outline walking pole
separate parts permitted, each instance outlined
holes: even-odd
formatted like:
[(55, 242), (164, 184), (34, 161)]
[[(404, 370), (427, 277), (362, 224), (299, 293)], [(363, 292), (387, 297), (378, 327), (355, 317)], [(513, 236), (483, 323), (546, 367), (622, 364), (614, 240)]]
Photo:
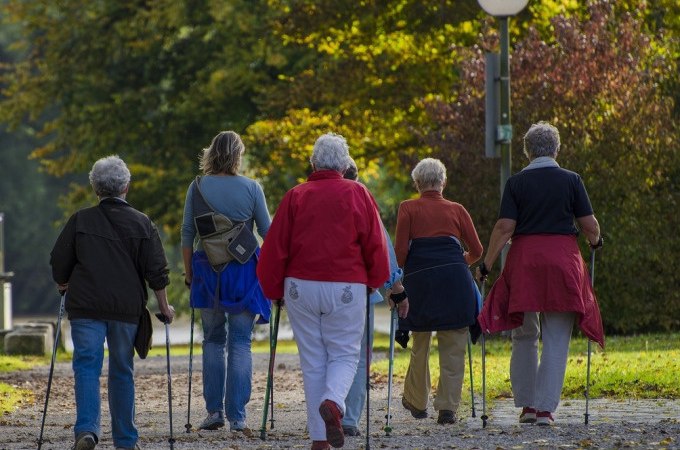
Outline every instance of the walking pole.
[(391, 436), (392, 428), (390, 424), (391, 420), (391, 398), (393, 375), (395, 341), (395, 337), (398, 319), (397, 309), (396, 306), (391, 309), (389, 350), (388, 383), (387, 404), (386, 424), (384, 428), (386, 436)]
[(166, 345), (167, 374), (168, 380), (168, 392), (169, 414), (169, 427), (170, 435), (168, 441), (170, 445), (170, 449), (173, 450), (175, 440), (173, 436), (173, 426), (172, 403), (171, 371), (170, 366), (170, 353), (169, 332), (169, 328), (168, 319), (161, 313), (156, 313), (156, 317), (165, 325)]
[(280, 310), (281, 306), (278, 303), (277, 308), (274, 327), (270, 334), (270, 352), (272, 356), (270, 365), (269, 370), (271, 374), (270, 403), (270, 429), (274, 429), (274, 384), (273, 379), (277, 344), (280, 315), (281, 311)]
[(365, 449), (370, 450), (370, 369), (371, 357), (370, 320), (370, 294), (371, 290), (367, 285), (366, 294), (366, 444)]
[[(587, 373), (586, 378), (585, 401), (586, 399), (585, 405), (584, 422), (587, 426), (589, 422), (589, 391), (590, 379), (591, 357), (591, 342), (588, 338), (587, 345)], [(594, 292), (595, 261), (595, 251), (594, 247), (591, 251), (591, 286)]]
[[(260, 430), (260, 436), (261, 440), (266, 440), (266, 433), (267, 415), (269, 408), (269, 404), (270, 394), (273, 398), (273, 375), (275, 360), (279, 321), (281, 313), (281, 301), (278, 301), (273, 311), (273, 326), (270, 318), (270, 354), (268, 372), (264, 401), (262, 422)], [(272, 415), (273, 413), (273, 401), (272, 403)], [(273, 427), (273, 418), (271, 427)]]
[(193, 369), (193, 355), (194, 333), (194, 328), (195, 310), (192, 306), (191, 311), (190, 340), (189, 358), (188, 386), (188, 391), (187, 422), (185, 425), (186, 433), (191, 433), (192, 425), (190, 420), (191, 404), (192, 375)]
[[(482, 332), (481, 339), (482, 363), (482, 415), (481, 417), (483, 428), (486, 428), (488, 417), (486, 413), (486, 366), (485, 361), (486, 357), (485, 342), (485, 334)], [(481, 280), (481, 294), (483, 301), (485, 296), (485, 280)]]
[(63, 317), (65, 301), (66, 291), (60, 291), (61, 297), (57, 324), (55, 332), (55, 336), (52, 354), (45, 401), (41, 424), (40, 435), (38, 441), (38, 450), (41, 449), (43, 441), (43, 434), (51, 387), (55, 363), (56, 354), (59, 341), (62, 317)]
[(468, 355), (469, 368), (470, 380), (471, 407), (472, 411), (470, 416), (474, 418), (476, 417), (475, 405), (474, 388), (473, 380), (472, 361), (472, 357), (471, 353), (472, 349), (471, 335), (468, 332), (468, 341), (467, 345)]

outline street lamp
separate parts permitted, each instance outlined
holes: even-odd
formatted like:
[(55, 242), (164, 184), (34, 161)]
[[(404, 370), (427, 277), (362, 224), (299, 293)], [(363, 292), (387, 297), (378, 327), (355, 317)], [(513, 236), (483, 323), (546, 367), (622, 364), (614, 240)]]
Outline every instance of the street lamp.
[[(500, 119), (494, 116), (496, 108), (493, 101), (489, 103), (488, 98), (493, 98), (493, 94), (489, 90), (489, 82), (487, 81), (487, 127), (489, 127), (489, 117), (492, 117), (491, 130), (487, 129), (487, 155), (495, 153), (494, 149), (500, 144), (500, 156), (501, 160), (500, 171), (500, 191), (502, 196), (505, 184), (511, 173), (511, 150), (512, 130), (510, 108), (510, 80), (509, 57), (509, 17), (517, 14), (524, 9), (529, 0), (477, 0), (481, 7), (489, 14), (498, 18), (500, 25), (500, 68), (499, 72), (500, 90)], [(489, 79), (489, 73), (491, 68), (489, 63), (496, 60), (487, 55), (487, 80)], [(502, 267), (505, 261), (506, 249), (503, 250), (501, 258)], [(491, 85), (495, 86), (496, 80), (492, 80)], [(488, 111), (489, 107), (494, 111)]]

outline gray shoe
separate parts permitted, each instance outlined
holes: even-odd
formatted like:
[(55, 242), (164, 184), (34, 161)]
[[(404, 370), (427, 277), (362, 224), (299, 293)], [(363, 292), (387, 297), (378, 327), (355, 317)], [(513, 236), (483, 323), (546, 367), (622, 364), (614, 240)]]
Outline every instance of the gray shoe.
[(75, 442), (74, 446), (71, 448), (74, 450), (91, 450), (95, 449), (96, 445), (96, 437), (93, 433), (89, 432), (83, 432), (78, 435)]
[(203, 422), (199, 425), (199, 430), (217, 430), (225, 425), (225, 421), (221, 411), (215, 411), (217, 412), (210, 413)]

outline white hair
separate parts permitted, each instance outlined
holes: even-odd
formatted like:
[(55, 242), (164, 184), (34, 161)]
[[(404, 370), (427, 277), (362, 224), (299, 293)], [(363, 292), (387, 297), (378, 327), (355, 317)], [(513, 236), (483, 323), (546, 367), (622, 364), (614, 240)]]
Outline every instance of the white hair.
[(414, 181), (419, 192), (430, 190), (440, 190), (444, 187), (446, 180), (446, 169), (444, 165), (440, 160), (432, 158), (425, 158), (418, 163), (411, 173), (412, 178)]
[(344, 137), (334, 133), (328, 133), (319, 137), (314, 144), (313, 151), (310, 161), (314, 166), (316, 170), (329, 169), (344, 173), (350, 165), (349, 147)]
[(557, 128), (549, 123), (541, 121), (531, 126), (524, 137), (524, 154), (530, 159), (546, 156), (554, 158), (557, 156), (561, 145), (559, 132)]
[(130, 172), (125, 162), (116, 155), (113, 155), (99, 159), (95, 162), (89, 174), (89, 180), (92, 187), (97, 196), (102, 197), (118, 197), (126, 190), (131, 178)]

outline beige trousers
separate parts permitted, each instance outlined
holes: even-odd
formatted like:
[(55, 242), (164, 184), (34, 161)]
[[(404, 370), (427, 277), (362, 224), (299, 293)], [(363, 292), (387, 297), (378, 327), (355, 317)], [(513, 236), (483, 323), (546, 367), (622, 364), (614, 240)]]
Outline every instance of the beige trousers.
[[(468, 334), (468, 327), (454, 330), (437, 331), (437, 337), (439, 349), (439, 359), (440, 375), (434, 403), (435, 410), (449, 410), (456, 413), (461, 399), (463, 381), (465, 373), (465, 356)], [(431, 385), (429, 362), (432, 332), (412, 332), (412, 348), (410, 361), (404, 385), (404, 396), (408, 402), (418, 409), (426, 410), (427, 408)]]

